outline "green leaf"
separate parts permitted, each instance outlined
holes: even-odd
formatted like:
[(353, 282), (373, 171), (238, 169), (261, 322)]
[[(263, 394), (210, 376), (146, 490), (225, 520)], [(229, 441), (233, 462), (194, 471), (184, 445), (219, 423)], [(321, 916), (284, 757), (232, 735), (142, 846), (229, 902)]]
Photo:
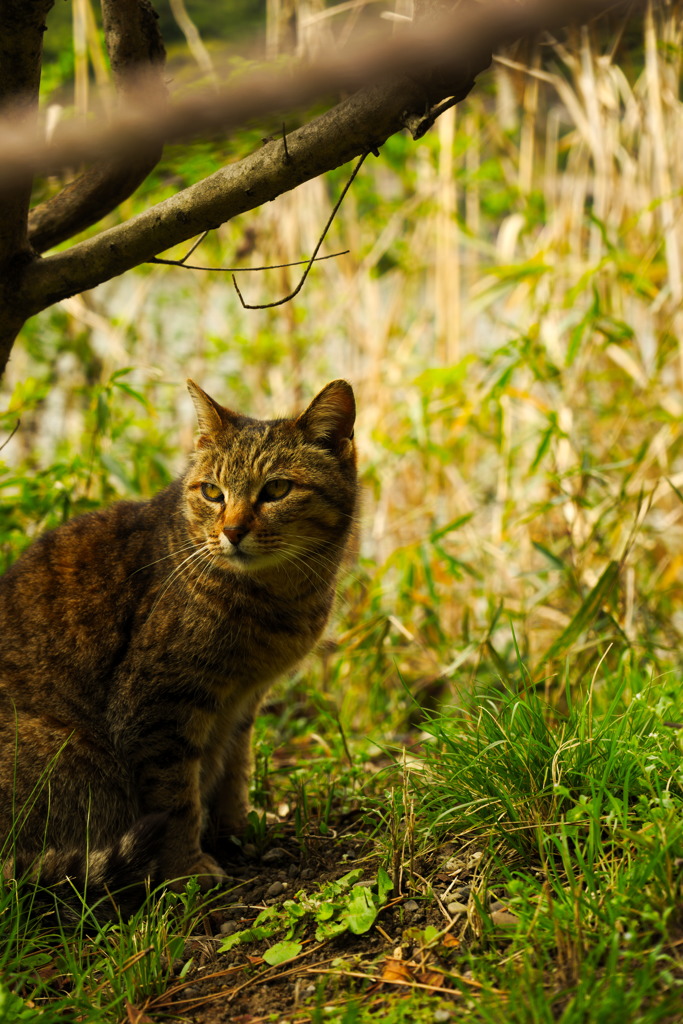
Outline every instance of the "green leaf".
[(263, 955), (264, 961), (270, 965), (278, 965), (286, 962), (297, 956), (302, 951), (302, 944), (295, 941), (281, 941), (269, 948)]
[(380, 906), (386, 902), (389, 893), (393, 888), (393, 882), (384, 868), (380, 867), (378, 871), (377, 879), (378, 901)]
[(36, 1012), (30, 1009), (19, 996), (9, 990), (4, 983), (0, 982), (0, 1021), (5, 1022), (13, 1022), (23, 1020), (28, 1020)]
[(593, 625), (608, 595), (612, 593), (617, 583), (620, 568), (620, 564), (615, 561), (610, 561), (599, 579), (584, 600), (581, 606), (561, 635), (554, 641), (542, 659), (541, 664), (564, 655), (586, 629)]
[(260, 913), (251, 927), (237, 932), (225, 938), (218, 949), (219, 952), (226, 952), (239, 944), (270, 938), (274, 933), (282, 928), (281, 914), (278, 907), (274, 906), (266, 909)]
[(366, 933), (372, 926), (377, 916), (377, 910), (370, 890), (364, 886), (356, 886), (350, 894), (347, 907), (341, 918), (347, 922), (349, 930), (354, 934), (358, 935)]
[(121, 381), (117, 381), (113, 383), (117, 389), (126, 393), (140, 404), (147, 410), (149, 409), (149, 404), (146, 398), (141, 394), (129, 385)]
[(317, 908), (315, 912), (315, 917), (320, 923), (331, 919), (340, 907), (331, 902), (326, 901)]
[(545, 546), (539, 542), (532, 540), (532, 546), (552, 563), (555, 568), (564, 571), (567, 567), (563, 561)]
[(340, 887), (338, 891), (341, 892), (352, 887), (363, 875), (363, 869), (358, 868), (350, 871), (335, 882), (330, 884)]
[(306, 908), (294, 900), (288, 899), (282, 904), (282, 908), (288, 917), (294, 920), (298, 920), (306, 916), (307, 912)]
[(450, 533), (458, 529), (463, 525), (470, 521), (473, 517), (473, 513), (467, 513), (453, 520), (446, 525), (440, 528), (438, 528), (430, 534), (430, 542), (433, 543)]
[(315, 938), (317, 942), (328, 940), (347, 931), (348, 929), (348, 922), (345, 920), (328, 920), (319, 923), (315, 933)]

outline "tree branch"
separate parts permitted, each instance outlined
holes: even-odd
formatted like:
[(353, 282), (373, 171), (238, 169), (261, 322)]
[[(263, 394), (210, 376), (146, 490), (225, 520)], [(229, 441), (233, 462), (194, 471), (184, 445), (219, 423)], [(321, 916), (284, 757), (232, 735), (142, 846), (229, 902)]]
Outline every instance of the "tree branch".
[[(42, 56), (42, 44), (46, 16), (55, 0), (4, 0), (0, 5), (0, 106), (15, 128), (30, 128), (35, 130), (34, 124), (37, 105)], [(32, 177), (27, 167), (15, 180), (11, 188), (3, 191), (0, 197), (0, 267), (10, 258), (29, 252), (27, 234), (27, 216), (30, 200)]]
[[(279, 69), (245, 76), (233, 87), (196, 93), (162, 111), (151, 105), (143, 92), (113, 124), (102, 129), (61, 124), (50, 142), (36, 132), (29, 134), (0, 123), (0, 188), (28, 172), (50, 174), (75, 162), (134, 154), (145, 141), (177, 142), (219, 131), (224, 133), (242, 127), (255, 119), (307, 107), (325, 97), (389, 82), (400, 75), (425, 97), (429, 92), (433, 104), (458, 90), (447, 87), (450, 80), (466, 81), (485, 65), (482, 56), (517, 38), (587, 20), (614, 9), (631, 9), (643, 0), (517, 0), (492, 0), (488, 3), (477, 3), (472, 10), (451, 12), (421, 28), (409, 26), (388, 43), (360, 48), (352, 54), (331, 55), (324, 63), (310, 64), (288, 73)], [(424, 113), (424, 103), (413, 112), (418, 120)]]
[[(134, 153), (91, 167), (56, 195), (33, 209), (28, 218), (29, 240), (36, 251), (41, 252), (69, 238), (98, 221), (132, 194), (156, 165), (161, 155), (162, 145), (158, 139), (143, 145)], [(102, 0), (105, 37), (114, 79), (119, 95), (130, 104), (143, 90), (152, 106), (161, 108), (165, 104), (166, 92), (163, 77), (165, 50), (158, 26), (158, 18), (149, 0)]]
[[(288, 161), (281, 140), (272, 141), (237, 163), (228, 166), (118, 226), (109, 229), (62, 252), (47, 257), (26, 268), (20, 297), (30, 314), (62, 298), (90, 288), (133, 267), (187, 239), (269, 201), (303, 183), (382, 145), (388, 137), (403, 128), (407, 115), (416, 117), (425, 110), (425, 92), (406, 81), (389, 86), (377, 86), (363, 90), (287, 136)], [(463, 96), (473, 83), (463, 86)]]

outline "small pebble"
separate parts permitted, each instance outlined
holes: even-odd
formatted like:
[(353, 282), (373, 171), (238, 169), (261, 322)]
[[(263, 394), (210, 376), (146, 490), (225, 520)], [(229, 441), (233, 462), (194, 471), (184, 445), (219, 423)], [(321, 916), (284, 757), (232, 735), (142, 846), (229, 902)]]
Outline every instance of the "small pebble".
[(519, 923), (519, 918), (510, 912), (505, 910), (498, 910), (490, 914), (491, 920), (495, 927), (505, 931), (512, 931), (516, 929)]
[(504, 901), (496, 900), (490, 904), (489, 908), (489, 912), (494, 912), (503, 910), (507, 909), (507, 905)]
[(446, 907), (447, 912), (452, 916), (458, 914), (467, 912), (467, 905), (458, 901), (452, 901), (447, 904)]
[(220, 927), (220, 933), (222, 936), (229, 935), (241, 930), (241, 922), (237, 920), (233, 920), (231, 921), (225, 921)]
[(266, 897), (273, 897), (281, 895), (284, 891), (285, 887), (281, 881), (275, 881), (267, 888), (265, 893)]
[(408, 900), (408, 901), (402, 905), (405, 912), (412, 913), (419, 909), (419, 904), (414, 900)]
[(311, 868), (304, 868), (301, 872), (301, 878), (307, 880), (313, 878), (315, 874), (314, 870)]
[(451, 1011), (441, 1008), (436, 1010), (435, 1011), (433, 1017), (435, 1024), (445, 1024), (445, 1022), (450, 1021), (452, 1017)]
[(463, 860), (456, 857), (452, 857), (445, 861), (442, 866), (442, 869), (446, 871), (455, 872), (459, 870), (463, 867)]
[(242, 848), (244, 855), (251, 858), (255, 856), (257, 852), (256, 848), (253, 844), (249, 843), (245, 843)]
[(288, 874), (289, 878), (294, 878), (298, 877), (299, 873), (299, 869), (297, 864), (293, 863), (289, 865)]
[(263, 864), (272, 864), (277, 863), (290, 856), (289, 855), (286, 849), (279, 847), (273, 847), (264, 853), (261, 859)]

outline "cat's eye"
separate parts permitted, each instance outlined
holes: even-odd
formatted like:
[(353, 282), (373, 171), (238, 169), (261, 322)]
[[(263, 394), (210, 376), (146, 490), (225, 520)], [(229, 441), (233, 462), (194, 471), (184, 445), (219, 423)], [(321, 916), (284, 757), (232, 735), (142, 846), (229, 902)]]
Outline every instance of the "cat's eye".
[(204, 482), (201, 486), (202, 495), (208, 500), (214, 502), (220, 502), (224, 500), (224, 496), (223, 493), (218, 486), (212, 483)]
[(285, 479), (274, 479), (265, 484), (260, 493), (259, 498), (262, 501), (275, 501), (284, 498), (290, 492), (292, 485), (292, 481)]

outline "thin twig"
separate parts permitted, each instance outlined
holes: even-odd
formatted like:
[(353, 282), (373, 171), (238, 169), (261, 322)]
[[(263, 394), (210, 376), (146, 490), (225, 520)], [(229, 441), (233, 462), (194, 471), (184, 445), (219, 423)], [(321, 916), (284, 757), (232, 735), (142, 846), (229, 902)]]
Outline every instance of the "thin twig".
[(208, 235), (210, 229), (208, 229), (202, 233), (198, 239), (192, 246), (183, 258), (179, 261), (179, 265), (184, 265), (189, 258)]
[(12, 439), (18, 430), (20, 426), (20, 419), (18, 419), (12, 431), (9, 436), (0, 446), (0, 450), (1, 452)]
[[(224, 993), (226, 1002), (231, 1002), (233, 998), (246, 988), (263, 981), (268, 982), (281, 980), (284, 977), (302, 970), (309, 971), (311, 968), (300, 965), (294, 968), (290, 968), (274, 976), (273, 973), (278, 965), (273, 965), (266, 970), (254, 975), (246, 981), (232, 989)], [(320, 950), (326, 943), (322, 942), (309, 949), (305, 949), (300, 953), (290, 959), (289, 963), (300, 960), (307, 956)], [(321, 965), (331, 962), (335, 957), (330, 957), (320, 962)]]
[(245, 302), (233, 273), (233, 284), (244, 309), (261, 309), (272, 308), (284, 304), (294, 298), (302, 289), (312, 265), (316, 260), (317, 254), (336, 215), (345, 197), (368, 154), (366, 151), (360, 156), (331, 213), (298, 285), (290, 294), (278, 300), (269, 303), (252, 305)]
[[(186, 257), (181, 261), (171, 260), (154, 257), (146, 261), (148, 263), (160, 264), (180, 267), (186, 269), (221, 272), (229, 272), (233, 273), (246, 272), (252, 272), (283, 268), (303, 265), (312, 262), (309, 260), (301, 260), (289, 263), (274, 265), (269, 265), (254, 267), (214, 267), (191, 265), (185, 263), (184, 260), (188, 258), (191, 253), (188, 253)], [(348, 254), (350, 250), (346, 250), (335, 253), (316, 257), (314, 261), (317, 262)]]

